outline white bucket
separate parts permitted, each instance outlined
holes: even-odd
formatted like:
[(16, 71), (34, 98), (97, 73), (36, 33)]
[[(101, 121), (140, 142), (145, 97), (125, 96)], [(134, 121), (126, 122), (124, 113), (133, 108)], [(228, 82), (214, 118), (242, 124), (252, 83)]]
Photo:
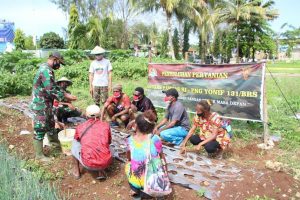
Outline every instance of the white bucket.
[[(61, 143), (62, 149), (65, 154), (70, 155), (71, 155), (71, 150), (72, 142), (74, 138), (75, 133), (75, 129), (67, 129), (63, 130), (58, 133), (58, 137)], [(43, 146), (50, 146), (47, 135), (46, 137), (45, 135), (43, 142)]]

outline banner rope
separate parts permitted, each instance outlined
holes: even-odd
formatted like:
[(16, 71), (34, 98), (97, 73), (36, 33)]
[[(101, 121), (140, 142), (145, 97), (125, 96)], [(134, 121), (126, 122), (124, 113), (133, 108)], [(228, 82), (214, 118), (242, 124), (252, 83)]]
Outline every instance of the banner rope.
[(267, 66), (266, 64), (266, 67), (271, 77), (274, 81), (280, 92), (288, 105), (291, 111), (294, 115), (296, 119), (299, 123), (300, 125), (300, 119), (298, 119), (298, 118), (295, 111), (293, 109), (291, 105), (284, 94), (282, 90), (277, 81)]

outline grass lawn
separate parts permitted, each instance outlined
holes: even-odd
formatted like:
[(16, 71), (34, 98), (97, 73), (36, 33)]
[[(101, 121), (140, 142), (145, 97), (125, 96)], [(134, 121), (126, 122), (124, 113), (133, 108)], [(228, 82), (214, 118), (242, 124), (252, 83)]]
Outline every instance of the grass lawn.
[(273, 73), (300, 73), (300, 61), (292, 61), (288, 62), (284, 61), (279, 61), (275, 62), (268, 62), (267, 65), (268, 69)]

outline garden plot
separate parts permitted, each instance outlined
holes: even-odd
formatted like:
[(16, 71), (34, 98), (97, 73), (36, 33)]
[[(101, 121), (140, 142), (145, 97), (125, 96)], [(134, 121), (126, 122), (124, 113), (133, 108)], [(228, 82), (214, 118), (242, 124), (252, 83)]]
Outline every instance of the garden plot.
[[(171, 180), (175, 183), (197, 190), (197, 193), (192, 193), (180, 187), (173, 185), (174, 189), (174, 194), (166, 199), (197, 199), (196, 194), (203, 195), (212, 199), (230, 199), (237, 197), (236, 199), (243, 199), (257, 195), (264, 195), (279, 199), (283, 194), (287, 197), (294, 197), (297, 190), (299, 190), (299, 183), (286, 173), (277, 173), (263, 169), (261, 164), (268, 156), (261, 157), (261, 159), (256, 156), (257, 150), (255, 146), (249, 146), (249, 149), (234, 149), (234, 154), (239, 154), (241, 151), (245, 157), (241, 157), (238, 163), (227, 160), (222, 161), (209, 159), (204, 156), (189, 153), (185, 156), (179, 155), (178, 150), (173, 148), (164, 146), (164, 150), (169, 164), (169, 172)], [(69, 188), (78, 190), (72, 199), (77, 199), (82, 198), (84, 194), (98, 194), (102, 192), (104, 195), (103, 199), (111, 199), (106, 196), (125, 194), (125, 196), (120, 195), (117, 199), (128, 199), (126, 192), (128, 187), (122, 170), (119, 169), (124, 165), (119, 162), (117, 169), (111, 174), (109, 179), (102, 183), (94, 183), (93, 178), (89, 176), (85, 176), (78, 181), (74, 181), (71, 176), (66, 173), (62, 182), (64, 186), (61, 191), (68, 194), (74, 190)], [(115, 152), (118, 153), (119, 157), (124, 158), (125, 146), (124, 139), (128, 135), (113, 129), (113, 145), (115, 145)], [(28, 106), (26, 106), (26, 101), (16, 101), (8, 103), (12, 101), (0, 101), (0, 106), (6, 106), (28, 114)], [(63, 167), (65, 171), (67, 168), (71, 168), (70, 164), (66, 166), (66, 163), (71, 163), (69, 157), (60, 160), (55, 158), (56, 168)], [(15, 138), (8, 141), (13, 144), (19, 137), (25, 137), (18, 132)], [(112, 187), (116, 187), (113, 191), (106, 189)], [(256, 164), (248, 166), (246, 164), (251, 162)], [(83, 186), (88, 187), (88, 190), (81, 188)], [(82, 199), (89, 199), (88, 197)], [(27, 139), (31, 140), (31, 137)], [(88, 184), (92, 182), (92, 185)]]

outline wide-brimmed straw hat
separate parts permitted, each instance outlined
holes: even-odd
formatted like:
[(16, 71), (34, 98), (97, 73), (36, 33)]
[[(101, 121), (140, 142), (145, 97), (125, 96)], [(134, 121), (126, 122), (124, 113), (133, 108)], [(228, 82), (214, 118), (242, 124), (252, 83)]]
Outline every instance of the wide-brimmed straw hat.
[(55, 82), (57, 83), (62, 82), (66, 82), (70, 85), (72, 85), (72, 81), (65, 77), (63, 77), (61, 78)]
[(106, 50), (99, 46), (96, 46), (91, 52), (90, 54), (94, 55), (103, 54), (107, 51)]

